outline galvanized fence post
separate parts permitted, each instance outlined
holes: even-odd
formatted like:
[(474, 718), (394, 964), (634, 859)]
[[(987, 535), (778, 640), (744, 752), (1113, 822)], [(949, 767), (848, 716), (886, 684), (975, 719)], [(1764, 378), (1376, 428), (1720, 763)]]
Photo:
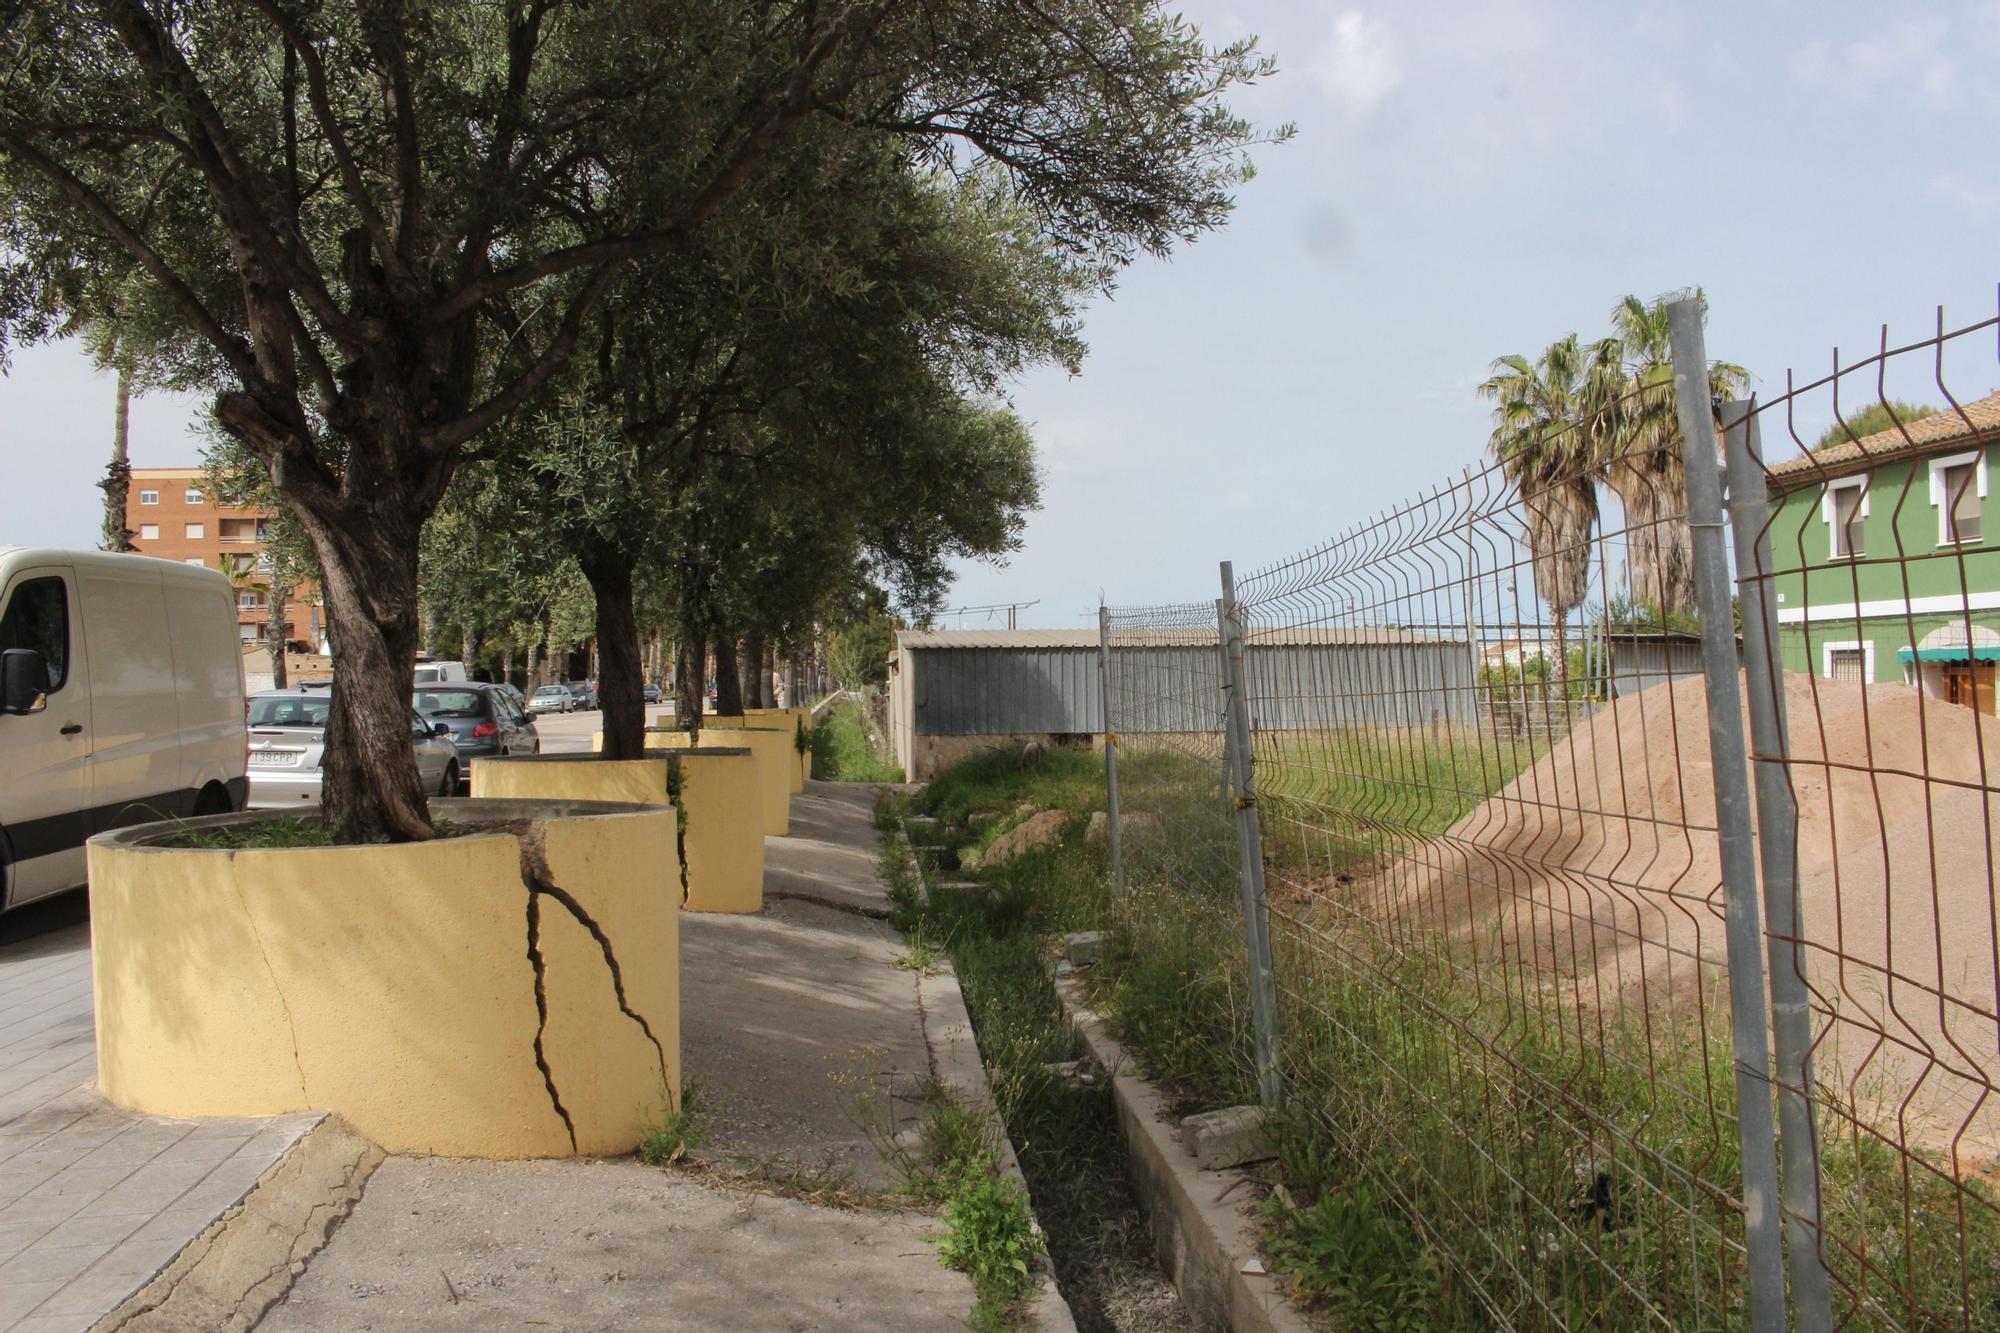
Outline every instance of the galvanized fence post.
[(1122, 849), (1120, 799), (1117, 764), (1118, 738), (1112, 708), (1110, 611), (1100, 604), (1099, 619), (1100, 641), (1099, 674), (1105, 765), (1107, 812), (1107, 842), (1110, 878), (1115, 898), (1122, 903), (1125, 893), (1122, 865)]
[(1217, 601), (1218, 630), (1222, 641), (1224, 727), (1226, 767), (1233, 782), (1233, 801), (1248, 959), (1253, 1030), (1260, 1099), (1267, 1107), (1278, 1108), (1283, 1100), (1277, 1064), (1276, 1001), (1266, 889), (1248, 707), (1242, 622), (1236, 606), (1232, 564), (1223, 561), (1220, 568), (1223, 597)]
[(1822, 1250), (1818, 1142), (1813, 1121), (1811, 1064), (1812, 1022), (1798, 920), (1797, 809), (1788, 774), (1789, 734), (1776, 634), (1777, 620), (1769, 529), (1769, 500), (1755, 417), (1748, 401), (1721, 405), (1728, 495), (1744, 646), (1744, 664), (1754, 770), (1759, 852), (1768, 956), (1783, 1201), (1795, 1329), (1800, 1333), (1821, 1333), (1832, 1328), (1830, 1281)]
[(1683, 299), (1668, 307), (1677, 414), (1681, 433), (1713, 775), (1719, 852), (1725, 901), (1725, 932), (1742, 1184), (1750, 1324), (1759, 1333), (1783, 1333), (1787, 1326), (1784, 1262), (1773, 1115), (1761, 920), (1747, 751), (1740, 700), (1730, 573), (1723, 535), (1722, 490), (1699, 300)]

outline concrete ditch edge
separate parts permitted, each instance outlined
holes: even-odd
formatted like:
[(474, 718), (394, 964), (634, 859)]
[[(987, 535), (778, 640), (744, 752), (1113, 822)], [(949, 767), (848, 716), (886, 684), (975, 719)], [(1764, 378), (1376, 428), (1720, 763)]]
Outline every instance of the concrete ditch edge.
[[(930, 972), (918, 972), (916, 984), (919, 1012), (933, 1078), (965, 1104), (983, 1108), (1002, 1129), (999, 1142), (1000, 1170), (1027, 1194), (1028, 1186), (1016, 1152), (995, 1105), (974, 1028), (956, 974), (946, 962)], [(1030, 1307), (1038, 1327), (1053, 1333), (1077, 1333), (1073, 1313), (1060, 1291), (1047, 1260), (1040, 1267), (1040, 1290)], [(915, 869), (920, 895), (928, 902), (929, 886), (921, 858), (916, 855), (900, 819), (893, 834)]]
[(385, 1153), (339, 1117), (329, 1115), (313, 1128), (232, 1207), (206, 1229), (145, 1286), (93, 1326), (93, 1333), (204, 1333), (253, 1329), (272, 1305), (284, 1297), (299, 1274), (352, 1209)]
[(1201, 1170), (1178, 1139), (1165, 1097), (1135, 1072), (1135, 1064), (1099, 1015), (1087, 1005), (1075, 978), (1057, 978), (1056, 987), (1089, 1055), (1109, 1073), (1129, 1166), (1128, 1176), (1148, 1219), (1156, 1256), (1201, 1327), (1230, 1329), (1234, 1333), (1309, 1333), (1312, 1328), (1268, 1272), (1242, 1272), (1252, 1259), (1262, 1271), (1254, 1228), (1241, 1209), (1247, 1200), (1239, 1191), (1249, 1178), (1242, 1170)]

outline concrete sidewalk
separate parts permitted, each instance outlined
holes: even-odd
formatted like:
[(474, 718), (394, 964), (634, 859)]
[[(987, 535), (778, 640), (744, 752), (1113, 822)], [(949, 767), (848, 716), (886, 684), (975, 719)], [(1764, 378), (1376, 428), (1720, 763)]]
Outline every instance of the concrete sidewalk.
[(960, 1328), (975, 1304), (970, 1281), (938, 1264), (935, 1218), (892, 1210), (847, 1211), (775, 1196), (759, 1182), (807, 1174), (817, 1185), (844, 1181), (862, 1191), (893, 1188), (898, 1176), (858, 1125), (857, 1090), (831, 1075), (872, 1078), (885, 1093), (908, 1093), (933, 1067), (915, 976), (892, 965), (901, 941), (881, 919), (889, 906), (877, 873), (872, 789), (814, 782), (793, 804), (791, 837), (767, 840), (767, 912), (757, 917), (683, 916), (683, 1048), (686, 1073), (717, 1119), (700, 1156), (734, 1174), (660, 1170), (628, 1160), (503, 1163), (391, 1157), (375, 1171), (358, 1206), (259, 1327), (275, 1330), (434, 1328), (901, 1330)]
[(84, 894), (77, 893), (0, 917), (0, 1089), (0, 1330), (84, 1330), (146, 1283), (219, 1215), (236, 1204), (321, 1116), (306, 1114), (267, 1119), (181, 1121), (137, 1114), (111, 1106), (97, 1095), (89, 929)]

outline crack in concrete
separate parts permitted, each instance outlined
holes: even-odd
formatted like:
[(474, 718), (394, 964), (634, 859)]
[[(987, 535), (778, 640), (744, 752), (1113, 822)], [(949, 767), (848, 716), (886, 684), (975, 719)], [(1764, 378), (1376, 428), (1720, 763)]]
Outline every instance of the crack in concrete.
[(767, 901), (774, 900), (794, 901), (808, 904), (874, 921), (888, 921), (892, 915), (891, 909), (877, 908), (824, 896), (793, 891), (771, 890), (767, 888), (764, 895)]
[(249, 907), (240, 882), (236, 878), (236, 867), (232, 864), (230, 878), (245, 920), (249, 925), (287, 1024), (299, 1085), (302, 1106), (311, 1104), (299, 1044), (295, 1020), (289, 1007), (289, 1003), (270, 959), (263, 936)]
[[(546, 1056), (544, 1041), (548, 1020), (548, 1006), (546, 988), (546, 965), (540, 950), (540, 896), (533, 882), (524, 876), (524, 884), (528, 889), (526, 909), (527, 931), (527, 955), (533, 971), (535, 1001), (538, 1017), (538, 1024), (533, 1045), (535, 1063), (541, 1073), (550, 1102), (564, 1124), (573, 1152), (577, 1151), (576, 1131), (572, 1118), (562, 1101)], [(525, 839), (523, 843), (525, 861)]]
[(663, 1045), (644, 1016), (631, 1007), (626, 992), (622, 970), (608, 935), (574, 896), (556, 884), (547, 860), (545, 835), (541, 825), (531, 825), (517, 834), (521, 876), (528, 893), (529, 959), (534, 970), (538, 1025), (534, 1046), (535, 1056), (551, 1101), (568, 1130), (573, 1152), (578, 1148), (574, 1122), (561, 1100), (545, 1053), (544, 1038), (548, 1020), (546, 965), (540, 950), (541, 898), (545, 896), (557, 901), (596, 941), (612, 982), (619, 1012), (636, 1024), (655, 1048), (663, 1084), (671, 1098), (675, 1093)]

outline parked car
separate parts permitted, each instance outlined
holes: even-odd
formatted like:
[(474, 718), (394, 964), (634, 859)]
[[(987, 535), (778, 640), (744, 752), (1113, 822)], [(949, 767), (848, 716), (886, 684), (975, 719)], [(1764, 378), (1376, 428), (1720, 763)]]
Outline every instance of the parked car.
[(539, 687), (528, 701), (528, 712), (532, 714), (551, 713), (569, 713), (577, 707), (575, 697), (567, 685), (553, 683)]
[(598, 709), (598, 692), (594, 683), (586, 680), (568, 682), (567, 687), (571, 693), (577, 709), (586, 711)]
[(465, 662), (457, 661), (419, 662), (414, 669), (413, 683), (420, 685), (429, 683), (464, 682), (470, 678)]
[(653, 705), (664, 702), (664, 692), (662, 686), (656, 683), (646, 683), (642, 689), (642, 700), (644, 704)]
[(95, 833), (154, 820), (233, 811), (244, 801), (243, 704), (234, 593), (220, 572), (131, 555), (0, 546), (0, 773), (0, 910), (80, 886), (86, 881), (84, 841)]
[(527, 712), (527, 698), (520, 689), (509, 682), (500, 682), (497, 687), (506, 693), (523, 712)]
[[(281, 691), (259, 692), (247, 701), (249, 809), (294, 809), (318, 807), (322, 795), (324, 739), (332, 692), (326, 685), (308, 685)], [(457, 794), (462, 769), (449, 723), (427, 721), (412, 708), (409, 719), (419, 776), (424, 789), (445, 796)]]
[(451, 729), (461, 767), (461, 782), (470, 785), (470, 760), (485, 756), (539, 753), (539, 735), (532, 721), (501, 686), (474, 682), (456, 684), (420, 686), (413, 691), (412, 704), (427, 721), (444, 723)]

